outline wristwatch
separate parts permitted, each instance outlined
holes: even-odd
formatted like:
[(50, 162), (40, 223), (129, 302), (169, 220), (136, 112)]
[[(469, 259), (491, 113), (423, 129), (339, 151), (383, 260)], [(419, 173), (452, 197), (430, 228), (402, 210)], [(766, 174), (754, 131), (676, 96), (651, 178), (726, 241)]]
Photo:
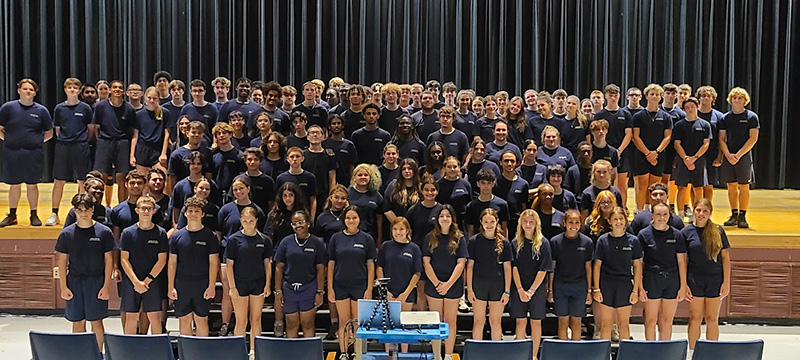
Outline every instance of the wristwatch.
[(318, 295), (324, 295), (325, 293), (325, 291), (323, 290), (317, 290), (316, 293)]

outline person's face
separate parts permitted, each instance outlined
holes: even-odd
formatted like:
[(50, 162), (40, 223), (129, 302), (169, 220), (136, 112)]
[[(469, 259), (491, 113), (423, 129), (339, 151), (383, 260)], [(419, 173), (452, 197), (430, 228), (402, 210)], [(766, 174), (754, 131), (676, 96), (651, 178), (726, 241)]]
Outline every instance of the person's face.
[(605, 95), (606, 100), (608, 104), (618, 104), (619, 98), (620, 96), (618, 92), (606, 92)]
[(214, 84), (213, 89), (216, 97), (218, 97), (222, 98), (226, 96), (229, 91), (229, 87), (227, 86), (222, 85), (221, 83), (216, 83), (218, 84)]
[(165, 77), (161, 77), (156, 80), (156, 86), (159, 91), (164, 91), (168, 89), (169, 83), (168, 79)]
[(232, 186), (233, 194), (236, 200), (242, 201), (247, 199), (249, 195), (249, 187), (239, 181), (236, 181)]
[(565, 103), (566, 105), (565, 107), (568, 112), (573, 113), (577, 113), (579, 104), (578, 105), (578, 101), (574, 98), (568, 98)]
[(565, 227), (567, 232), (573, 233), (573, 234), (578, 232), (580, 230), (581, 226), (580, 216), (570, 216), (566, 218), (566, 220)]
[(494, 136), (495, 140), (500, 141), (505, 141), (507, 137), (508, 133), (507, 125), (505, 123), (499, 122), (498, 122), (494, 129)]
[(438, 99), (440, 92), (439, 87), (433, 86), (427, 88), (428, 92), (429, 91), (433, 94), (433, 98), (436, 99)]
[(433, 108), (434, 104), (434, 98), (432, 94), (427, 93), (422, 95), (421, 99), (422, 103), (422, 107), (425, 109), (429, 109)]
[(366, 124), (373, 125), (377, 123), (379, 117), (379, 113), (377, 109), (372, 108), (368, 108), (364, 113), (364, 117)]
[(534, 143), (530, 143), (526, 146), (525, 151), (525, 156), (529, 158), (530, 159), (535, 159), (537, 155), (538, 151), (537, 147)]
[(102, 202), (102, 200), (104, 196), (104, 187), (102, 183), (95, 181), (90, 186), (88, 190), (88, 193), (96, 200), (94, 201), (98, 203)]
[(691, 95), (691, 91), (687, 89), (680, 89), (678, 96), (681, 102), (686, 101)]
[(98, 87), (96, 88), (98, 97), (100, 100), (108, 98), (110, 93), (110, 89), (109, 85), (105, 83), (102, 83), (96, 86)]
[(183, 88), (176, 86), (171, 89), (170, 88), (170, 93), (173, 99), (182, 99), (185, 92)]
[(427, 183), (423, 186), (422, 190), (423, 196), (426, 201), (435, 201), (435, 200), (438, 195), (438, 191), (436, 187), (432, 184)]
[(497, 107), (501, 109), (506, 109), (507, 107), (508, 99), (504, 97), (498, 97), (497, 100)]
[(245, 163), (249, 171), (250, 170), (255, 170), (259, 169), (261, 162), (257, 156), (253, 154), (247, 154), (245, 158)]
[(626, 223), (626, 219), (624, 215), (617, 213), (616, 213), (611, 216), (610, 221), (613, 230), (620, 231), (624, 231), (627, 224)]
[(452, 214), (447, 210), (444, 210), (439, 213), (437, 220), (439, 224), (441, 229), (449, 229), (451, 226), (453, 222), (452, 218)]
[(556, 186), (561, 186), (561, 185), (563, 181), (563, 177), (562, 175), (557, 173), (554, 173), (549, 176), (548, 181), (551, 185)]
[(311, 84), (304, 86), (302, 92), (303, 95), (305, 100), (312, 100), (315, 98), (316, 94), (316, 88), (317, 87), (312, 84)]
[(641, 91), (635, 90), (630, 92), (629, 92), (627, 96), (628, 100), (631, 105), (638, 106), (642, 97), (642, 95)]
[(294, 131), (296, 132), (303, 131), (305, 130), (307, 122), (300, 117), (295, 117), (292, 122)]
[[(194, 130), (189, 130), (186, 132), (187, 136), (189, 142), (193, 144), (199, 144), (201, 141), (203, 136), (204, 136), (203, 132), (198, 129), (192, 129)], [(188, 124), (185, 126), (188, 127)]]
[(488, 191), (490, 192), (494, 185), (494, 181), (484, 180), (479, 180), (477, 183), (479, 187), (480, 190), (484, 192)]
[(497, 225), (497, 220), (494, 216), (490, 215), (486, 214), (488, 215), (484, 215), (481, 219), (481, 222), (483, 230), (488, 233), (492, 233), (494, 232)]
[(401, 89), (400, 100), (404, 102), (409, 102), (411, 97), (411, 93), (410, 89)]
[(203, 209), (194, 206), (190, 206), (186, 208), (185, 213), (184, 213), (187, 218), (188, 221), (199, 222), (197, 221), (202, 221), (203, 215), (204, 217)]
[(338, 104), (339, 100), (339, 96), (338, 92), (334, 89), (329, 89), (326, 93), (326, 101), (330, 104)]
[(656, 104), (660, 102), (662, 98), (661, 94), (657, 91), (650, 91), (650, 92), (646, 94), (648, 102), (648, 103), (652, 103)]
[(279, 150), (280, 145), (277, 136), (270, 136), (267, 140), (267, 148), (270, 153), (277, 153)]
[(704, 93), (698, 99), (701, 105), (705, 107), (710, 107), (713, 105), (714, 101), (714, 97), (710, 94), (708, 93)]
[(290, 153), (292, 154), (287, 155), (287, 160), (291, 166), (293, 166), (297, 167), (301, 166), (303, 160), (303, 156), (301, 153), (295, 152)]
[(484, 109), (486, 113), (495, 113), (497, 109), (497, 103), (494, 101), (488, 101), (484, 103)]
[(486, 154), (486, 152), (485, 145), (481, 144), (477, 144), (474, 149), (473, 154), (473, 158), (480, 161), (484, 159)]
[(443, 95), (446, 100), (451, 101), (455, 98), (456, 93), (455, 90), (450, 90), (443, 92)]
[(399, 97), (396, 91), (389, 91), (385, 94), (384, 99), (387, 104), (393, 104), (397, 103)]
[(676, 91), (665, 91), (663, 97), (665, 101), (666, 102), (670, 103), (674, 103), (677, 98), (678, 94)]
[(655, 190), (650, 193), (651, 206), (652, 205), (660, 204), (662, 203), (666, 203), (666, 202), (668, 198), (667, 192), (663, 190)]
[(148, 108), (152, 110), (154, 110), (159, 104), (159, 100), (157, 92), (152, 90), (146, 94), (145, 97), (145, 103)]
[(406, 117), (402, 118), (398, 121), (398, 129), (401, 134), (406, 135), (410, 134), (412, 132), (413, 128), (412, 122), (410, 118)]
[(85, 87), (81, 95), (82, 98), (84, 102), (91, 103), (89, 104), (94, 103), (97, 99), (97, 90), (93, 87)]
[(593, 106), (598, 107), (602, 107), (603, 103), (603, 96), (600, 94), (595, 93), (595, 94), (590, 95), (590, 99)]
[(597, 202), (598, 201), (600, 205), (600, 208), (601, 212), (606, 214), (613, 210), (614, 205), (612, 199), (610, 198), (598, 198)]
[(445, 127), (448, 128), (452, 126), (453, 122), (453, 115), (449, 113), (440, 113), (439, 115), (439, 119), (441, 127)]
[(344, 89), (340, 88), (338, 91), (340, 101), (347, 103), (349, 103), (349, 89)]
[(189, 163), (189, 169), (192, 174), (199, 174), (202, 172), (204, 164), (198, 159), (196, 158)]
[(607, 129), (599, 126), (592, 130), (591, 131), (592, 135), (596, 138), (605, 139), (606, 133), (607, 133)]
[(409, 237), (409, 229), (402, 223), (398, 223), (392, 226), (392, 233), (393, 239), (397, 240), (404, 239), (408, 239)]
[(126, 93), (126, 94), (130, 100), (134, 101), (138, 101), (142, 99), (143, 93), (143, 91), (140, 85), (136, 84), (132, 84), (128, 86)]
[(85, 208), (84, 206), (80, 206), (73, 209), (75, 209), (75, 214), (78, 220), (79, 221), (83, 222), (87, 222), (91, 220), (93, 213), (93, 209), (91, 208)]
[(443, 157), (443, 149), (437, 146), (433, 146), (435, 147), (431, 148), (430, 155), (431, 160), (435, 161), (436, 162), (442, 161)]
[(27, 101), (32, 101), (36, 94), (36, 92), (34, 88), (31, 84), (26, 82), (21, 85), (18, 89), (18, 94), (20, 95), (20, 99)]
[(695, 206), (693, 211), (695, 216), (695, 220), (699, 223), (704, 223), (708, 221), (711, 215), (711, 210), (707, 205), (700, 203)]
[(243, 229), (247, 231), (253, 231), (256, 227), (257, 221), (256, 217), (253, 216), (249, 214), (245, 215), (240, 215), (240, 222), (242, 226)]
[(331, 196), (331, 209), (336, 211), (340, 210), (344, 208), (347, 202), (348, 195), (346, 192), (338, 191)]
[(604, 166), (596, 166), (596, 168), (594, 171), (594, 175), (595, 179), (605, 181), (608, 177), (609, 173), (609, 169), (608, 169)]
[(345, 215), (345, 225), (351, 232), (355, 231), (358, 227), (360, 223), (360, 218), (356, 210), (349, 210)]
[(304, 234), (303, 235), (308, 233), (309, 226), (308, 219), (304, 215), (300, 214), (294, 214), (291, 219), (291, 225), (296, 234), (300, 234)]
[(286, 190), (282, 193), (281, 198), (287, 208), (288, 209), (292, 209), (294, 206), (296, 198), (295, 193), (291, 191), (287, 190)]
[(744, 108), (745, 104), (745, 98), (742, 96), (735, 95), (737, 96), (732, 96), (731, 99), (730, 104), (731, 102), (732, 107), (743, 108)]
[(215, 138), (216, 138), (218, 144), (226, 145), (230, 143), (231, 133), (227, 131), (220, 131), (215, 134)]
[(483, 104), (480, 100), (476, 100), (472, 102), (472, 108), (473, 112), (479, 116), (483, 114), (485, 109)]
[[(393, 148), (389, 148), (384, 151), (383, 157), (386, 163), (393, 164), (397, 162), (399, 156), (398, 155), (398, 151)], [(411, 167), (407, 165), (403, 165), (403, 171), (407, 170), (405, 169)], [(405, 172), (402, 173), (405, 174)]]
[(360, 186), (367, 186), (370, 180), (370, 176), (368, 171), (361, 169), (353, 175), (354, 177), (355, 183)]
[(243, 117), (241, 116), (231, 116), (229, 120), (229, 124), (236, 130), (240, 130), (244, 127), (245, 121)]
[(165, 180), (163, 176), (157, 173), (152, 173), (149, 178), (148, 184), (148, 188), (150, 192), (158, 193), (162, 193), (164, 189), (165, 185)]
[(549, 115), (551, 110), (551, 104), (545, 100), (538, 100), (537, 103), (537, 108), (538, 112), (544, 115)]
[(202, 199), (206, 199), (210, 196), (211, 188), (210, 183), (209, 183), (205, 181), (201, 181), (203, 182), (198, 182), (195, 186), (195, 195)]
[(549, 131), (545, 133), (544, 139), (544, 143), (547, 147), (552, 148), (558, 146), (558, 135), (556, 131)]
[(454, 161), (448, 161), (445, 167), (446, 176), (451, 179), (456, 178), (459, 176), (459, 167), (458, 162)]
[(692, 118), (696, 118), (697, 116), (698, 107), (695, 103), (691, 102), (684, 102), (684, 105), (683, 110), (688, 114), (686, 115)]
[(363, 101), (364, 100), (361, 92), (359, 91), (350, 91), (349, 94), (350, 103), (354, 105), (360, 105)]
[(317, 127), (313, 127), (312, 129), (308, 131), (308, 135), (307, 136), (310, 144), (316, 144), (314, 145), (321, 143), (323, 135), (321, 129)]
[(652, 225), (659, 227), (663, 227), (667, 226), (670, 216), (669, 209), (665, 206), (658, 206), (653, 209), (652, 216)]
[(251, 87), (250, 83), (244, 82), (239, 82), (241, 83), (237, 84), (237, 89), (238, 97), (245, 99), (249, 97), (251, 92)]
[(271, 90), (266, 93), (265, 97), (265, 101), (266, 105), (272, 108), (273, 107), (277, 106), (278, 102), (280, 98), (280, 93), (276, 90)]
[(205, 87), (201, 86), (191, 86), (190, 92), (192, 97), (194, 101), (199, 101), (203, 100), (204, 97), (206, 92)]
[(535, 107), (537, 103), (537, 96), (535, 92), (531, 91), (528, 92), (524, 94), (525, 100), (526, 105), (530, 107)]
[(421, 100), (421, 96), (422, 90), (418, 88), (412, 88), (410, 91), (411, 97), (414, 102), (417, 102)]
[(538, 225), (534, 217), (529, 215), (525, 215), (527, 216), (522, 216), (519, 220), (519, 222), (522, 226), (523, 230), (527, 233), (533, 233)]
[(470, 99), (469, 95), (463, 94), (458, 99), (458, 104), (459, 108), (464, 109), (468, 109), (470, 105)]
[(581, 103), (581, 112), (588, 117), (591, 115), (593, 110), (592, 103), (591, 101), (585, 101)]
[(256, 120), (256, 126), (259, 130), (260, 131), (269, 131), (271, 127), (271, 119), (267, 116), (259, 116)]
[(254, 89), (256, 90), (253, 90), (251, 96), (253, 101), (263, 106), (264, 104), (264, 98), (262, 90), (258, 89)]
[(590, 161), (592, 157), (592, 151), (593, 153), (592, 147), (588, 145), (584, 145), (579, 148), (579, 157)]
[(135, 178), (126, 181), (126, 187), (130, 195), (137, 196), (141, 196), (143, 192), (145, 183), (143, 179)]
[(117, 82), (113, 82), (111, 85), (110, 90), (110, 95), (115, 98), (122, 98), (122, 97), (124, 93), (124, 85), (121, 83)]
[(522, 112), (523, 106), (523, 104), (521, 100), (515, 100), (510, 103), (508, 109), (510, 114), (515, 114), (513, 115), (519, 114), (521, 110)]
[(553, 105), (557, 108), (563, 108), (565, 103), (565, 97), (563, 96), (555, 96), (553, 99)]
[(502, 155), (502, 162), (503, 170), (506, 172), (510, 173), (514, 172), (514, 171), (516, 167), (516, 158), (517, 157), (512, 154), (507, 153)]
[(142, 205), (137, 205), (135, 209), (135, 212), (139, 215), (140, 219), (148, 219), (146, 220), (152, 219), (152, 216), (155, 209), (155, 207), (149, 204), (140, 204)]
[(330, 132), (333, 134), (341, 134), (343, 130), (343, 123), (340, 118), (335, 118), (331, 120), (329, 127)]
[(553, 200), (554, 196), (554, 191), (552, 187), (548, 186), (544, 186), (538, 193), (538, 196), (544, 204), (551, 205), (552, 205)]

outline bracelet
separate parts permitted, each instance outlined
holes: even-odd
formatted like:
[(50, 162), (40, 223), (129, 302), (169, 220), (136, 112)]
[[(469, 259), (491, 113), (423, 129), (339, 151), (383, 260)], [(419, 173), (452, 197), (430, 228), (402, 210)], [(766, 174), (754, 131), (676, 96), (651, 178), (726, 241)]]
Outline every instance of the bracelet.
[(510, 292), (508, 291), (504, 291), (503, 294), (504, 295), (510, 296)]
[(601, 292), (601, 290), (599, 289), (593, 289), (592, 292)]
[(323, 290), (317, 290), (316, 293), (318, 295), (322, 295), (326, 292)]
[(152, 279), (150, 280), (155, 280), (155, 277), (152, 275), (148, 273), (146, 277), (147, 278)]
[(276, 290), (272, 292), (276, 295), (278, 295), (282, 294), (282, 290)]

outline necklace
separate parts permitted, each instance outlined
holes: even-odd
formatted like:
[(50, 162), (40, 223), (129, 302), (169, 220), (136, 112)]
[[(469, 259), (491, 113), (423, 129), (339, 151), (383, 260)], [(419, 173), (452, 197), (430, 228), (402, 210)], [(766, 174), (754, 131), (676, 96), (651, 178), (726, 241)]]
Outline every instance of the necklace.
[(311, 237), (307, 237), (302, 244), (300, 243), (298, 239), (297, 234), (294, 234), (294, 237), (297, 244), (301, 248), (305, 246), (308, 241), (308, 239)]
[(332, 211), (334, 210), (329, 210), (329, 211), (334, 218), (335, 218), (337, 222), (340, 222), (341, 215), (342, 217), (343, 210), (339, 212), (339, 215), (337, 215)]

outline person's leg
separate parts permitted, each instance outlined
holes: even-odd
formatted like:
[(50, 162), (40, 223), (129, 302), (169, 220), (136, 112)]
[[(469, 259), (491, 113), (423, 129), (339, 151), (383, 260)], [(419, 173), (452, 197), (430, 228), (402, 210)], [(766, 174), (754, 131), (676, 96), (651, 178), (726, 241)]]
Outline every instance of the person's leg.
[(624, 208), (627, 208), (628, 186), (628, 173), (617, 173), (615, 185), (620, 190), (622, 197), (623, 204), (620, 205)]
[(630, 314), (633, 306), (624, 306), (626, 307), (615, 308), (616, 318), (619, 331), (619, 339), (630, 339), (630, 329), (629, 325), (630, 321)]
[[(254, 351), (255, 337), (257, 336), (261, 336), (262, 330), (262, 311), (265, 298), (261, 295), (250, 295), (249, 298), (250, 332), (251, 352)], [(238, 318), (237, 320), (237, 328), (238, 326)]]
[(571, 332), (571, 340), (577, 341), (581, 340), (581, 322), (582, 318), (580, 317), (569, 317), (569, 325)]
[(297, 338), (299, 333), (300, 327), (300, 312), (296, 312), (289, 314), (285, 314), (286, 323), (285, 334), (287, 338)]
[(80, 320), (82, 321), (77, 321), (71, 322), (72, 326), (72, 333), (82, 333), (86, 332), (86, 321), (84, 320)]
[(714, 191), (713, 185), (707, 185), (702, 188), (702, 197), (708, 199), (709, 201), (713, 201), (714, 194), (713, 189)]
[(90, 322), (92, 330), (96, 337), (99, 350), (102, 354), (103, 349), (104, 339), (104, 326), (102, 318), (101, 320), (91, 321)]
[(315, 329), (315, 323), (316, 309), (312, 308), (311, 310), (304, 312), (300, 312), (300, 322), (302, 329), (304, 338), (310, 338), (316, 336)]
[(515, 319), (515, 340), (519, 340), (528, 338), (526, 332), (527, 328), (527, 318), (517, 318), (519, 319)]
[(127, 198), (127, 190), (125, 186), (125, 180), (126, 174), (124, 173), (118, 173), (115, 175), (115, 179), (117, 187), (117, 198), (118, 202), (122, 202), (126, 200)]
[(614, 309), (606, 305), (601, 303), (595, 302), (599, 311), (598, 312), (600, 315), (600, 333), (601, 339), (611, 339), (611, 330), (614, 320)]
[(571, 318), (568, 316), (559, 316), (558, 321), (557, 338), (560, 340), (568, 340), (569, 336), (568, 331), (570, 327), (570, 322)]
[(706, 340), (719, 340), (719, 314), (721, 302), (720, 296), (715, 298), (706, 298), (704, 312), (704, 317), (706, 324)]
[(689, 348), (694, 351), (695, 344), (700, 337), (701, 333), (701, 328), (705, 307), (705, 298), (699, 297), (694, 297), (692, 302), (689, 302), (689, 307), (690, 313), (688, 325), (688, 332)]
[(416, 306), (416, 311), (428, 311), (428, 307), (427, 298), (424, 294), (425, 282), (424, 280), (419, 280), (417, 284), (417, 296), (416, 303), (415, 308)]
[(649, 185), (649, 174), (639, 175), (634, 177), (635, 186), (636, 210), (641, 211), (643, 210), (647, 200), (647, 188)]
[(738, 184), (734, 182), (729, 182), (731, 183), (727, 183), (727, 189), (729, 204), (731, 209), (739, 210), (739, 203)]
[(671, 340), (673, 325), (674, 316), (677, 309), (678, 303), (677, 299), (663, 299), (661, 302), (661, 312), (659, 317), (658, 326), (659, 337), (658, 340)]
[(739, 227), (744, 228), (750, 227), (746, 220), (745, 214), (748, 209), (750, 200), (750, 184), (738, 184), (738, 191), (739, 215)]
[(503, 311), (505, 306), (499, 301), (489, 301), (488, 305), (489, 309), (489, 319), (491, 335), (492, 339), (497, 341), (502, 340), (502, 317)]
[(209, 337), (209, 333), (208, 316), (199, 316), (192, 314), (195, 324), (196, 329), (195, 330), (195, 336), (205, 337)]
[(136, 169), (145, 174), (152, 168), (150, 167), (144, 166), (137, 164), (136, 165)]
[(541, 320), (536, 320), (532, 319), (530, 320), (531, 330), (531, 338), (533, 342), (533, 357), (537, 357), (541, 341), (542, 331)]
[(684, 186), (679, 186), (677, 189), (677, 196), (675, 206), (675, 211), (682, 219), (684, 214), (683, 212), (684, 206), (688, 205), (687, 200), (687, 196), (689, 196), (690, 192), (688, 188)]
[[(668, 184), (668, 203), (673, 205), (676, 204), (677, 200), (677, 192), (678, 190), (674, 180), (671, 175), (664, 174), (666, 175), (663, 175), (671, 180), (664, 184)], [(677, 208), (676, 206), (677, 211), (682, 211), (683, 209), (681, 208)]]
[[(63, 191), (66, 181), (62, 180), (55, 179), (53, 184), (51, 206), (54, 210), (59, 208), (63, 195)], [(50, 224), (49, 222), (45, 224), (51, 226), (59, 224), (58, 222)], [(80, 186), (80, 182), (78, 188), (80, 194), (83, 189), (81, 185)], [(57, 218), (58, 216), (57, 211), (53, 211), (55, 212)]]
[(192, 322), (193, 318), (193, 314), (189, 312), (189, 314), (179, 317), (179, 323), (180, 335), (186, 335), (190, 336), (193, 335), (193, 324)]
[[(284, 304), (279, 301), (274, 301), (274, 314), (275, 318), (274, 322), (275, 336), (279, 337), (284, 336), (280, 333), (284, 331), (284, 316), (285, 318), (284, 309)], [(336, 309), (335, 304), (330, 304), (329, 308)], [(332, 310), (333, 315), (334, 310)]]
[(486, 319), (486, 312), (487, 302), (482, 300), (476, 300), (473, 304), (473, 317), (472, 338), (476, 340), (483, 340), (483, 331)]
[[(223, 294), (221, 302), (221, 306), (222, 328), (229, 332), (228, 328), (229, 328), (232, 316), (233, 309), (233, 305), (231, 297), (229, 292), (230, 288), (227, 271), (227, 265), (222, 264), (220, 274), (221, 282), (223, 286)], [(243, 309), (246, 314), (247, 305)], [(237, 315), (237, 320), (239, 319)]]
[(140, 310), (138, 314), (138, 321), (137, 330), (139, 334), (141, 334), (146, 335), (150, 324), (149, 320), (146, 313), (143, 309), (140, 308)]
[(154, 311), (152, 312), (147, 312), (146, 315), (149, 321), (150, 325), (150, 331), (152, 335), (163, 334), (161, 315), (161, 311)]
[[(250, 306), (249, 302), (251, 297), (247, 296), (238, 296), (236, 297), (230, 297), (234, 311), (236, 319), (236, 323), (233, 332), (235, 336), (245, 335), (247, 327), (248, 319), (248, 311)], [(222, 323), (225, 323), (224, 319)], [(225, 281), (223, 279), (223, 284)]]
[[(453, 354), (456, 339), (458, 310), (460, 298), (455, 299), (443, 299), (443, 321), (446, 322), (451, 330), (448, 337), (445, 341), (445, 354)], [(431, 298), (428, 299), (430, 302)]]
[(339, 342), (339, 348), (341, 353), (346, 353), (347, 349), (347, 343), (344, 335), (346, 323), (352, 318), (350, 317), (355, 315), (351, 313), (351, 299), (345, 299), (343, 300), (336, 300), (336, 306), (338, 311), (339, 317), (339, 328), (338, 332)]
[(139, 314), (137, 311), (136, 313), (132, 312), (127, 312), (129, 313), (124, 313), (125, 323), (123, 328), (124, 334), (137, 334), (137, 327), (139, 318)]
[[(593, 301), (591, 305), (592, 312), (595, 329), (595, 332), (599, 332), (602, 331), (602, 320), (604, 313), (601, 307), (602, 303), (595, 301)], [(591, 336), (594, 338), (594, 335)]]
[[(645, 339), (649, 341), (656, 340), (656, 327), (658, 323), (659, 317), (659, 313), (661, 305), (661, 299), (650, 299), (644, 303), (644, 315), (645, 335)], [(617, 324), (621, 327), (623, 325)]]

